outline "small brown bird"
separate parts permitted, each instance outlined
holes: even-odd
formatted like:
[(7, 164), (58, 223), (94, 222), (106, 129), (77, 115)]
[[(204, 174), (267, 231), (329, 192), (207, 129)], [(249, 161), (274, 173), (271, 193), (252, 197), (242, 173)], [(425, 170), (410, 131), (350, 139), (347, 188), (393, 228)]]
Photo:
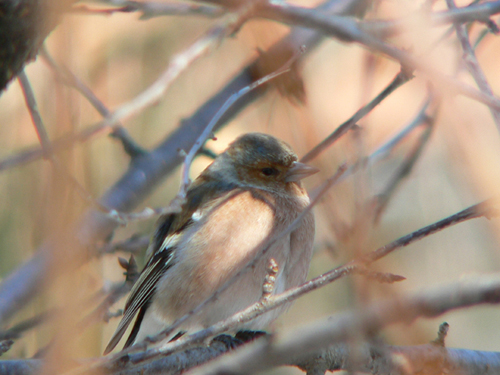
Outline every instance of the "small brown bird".
[[(148, 250), (151, 255), (127, 300), (123, 317), (104, 354), (109, 353), (117, 344), (136, 315), (136, 320), (125, 347), (161, 331), (174, 321), (189, 312), (209, 297), (228, 280), (253, 260), (260, 246), (286, 229), (309, 203), (309, 197), (299, 181), (319, 170), (297, 161), (297, 157), (289, 145), (269, 135), (251, 132), (238, 138), (204, 170), (189, 188), (186, 201), (180, 213), (166, 215), (160, 218)], [(262, 288), (270, 260), (274, 259), (279, 267), (273, 293), (278, 294), (305, 281), (310, 264), (315, 228), (313, 215), (309, 212), (295, 230), (272, 245), (253, 268), (234, 281), (217, 299), (188, 320), (179, 330), (185, 331), (207, 327), (232, 315), (258, 301), (262, 296)], [(261, 330), (278, 317), (288, 306), (281, 306), (245, 324), (241, 329)]]

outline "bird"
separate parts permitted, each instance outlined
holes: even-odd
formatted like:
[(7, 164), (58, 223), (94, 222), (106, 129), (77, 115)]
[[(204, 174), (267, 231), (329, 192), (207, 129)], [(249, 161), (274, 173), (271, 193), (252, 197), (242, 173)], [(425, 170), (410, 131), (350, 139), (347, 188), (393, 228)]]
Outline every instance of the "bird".
[[(203, 302), (255, 258), (259, 249), (287, 228), (310, 203), (309, 196), (301, 184), (302, 179), (320, 171), (315, 167), (299, 162), (296, 154), (288, 144), (270, 135), (259, 133), (247, 133), (234, 140), (194, 181), (187, 190), (185, 202), (178, 213), (165, 214), (159, 219), (148, 248), (149, 258), (127, 299), (122, 319), (103, 354), (107, 354), (114, 349), (135, 317), (135, 321), (124, 348), (160, 332)], [(262, 298), (263, 285), (271, 260), (277, 265), (273, 294), (277, 294), (302, 283), (306, 280), (312, 255), (315, 228), (314, 215), (309, 210), (294, 231), (274, 242), (254, 266), (235, 280), (213, 301), (179, 327), (180, 333), (208, 327), (244, 309)], [(289, 304), (265, 313), (239, 328), (247, 330), (262, 330), (288, 308)]]

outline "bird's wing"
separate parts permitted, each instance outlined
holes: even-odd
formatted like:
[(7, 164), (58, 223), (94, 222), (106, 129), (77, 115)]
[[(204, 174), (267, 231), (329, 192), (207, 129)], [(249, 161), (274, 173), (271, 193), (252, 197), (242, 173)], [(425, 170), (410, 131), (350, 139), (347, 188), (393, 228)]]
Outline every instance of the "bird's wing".
[[(157, 282), (166, 271), (172, 266), (172, 262), (175, 250), (175, 245), (178, 234), (174, 233), (169, 235), (169, 229), (175, 219), (174, 215), (168, 215), (159, 226), (152, 239), (150, 246), (156, 247), (153, 251), (151, 257), (144, 268), (139, 278), (134, 285), (125, 305), (124, 314), (114, 334), (106, 348), (104, 354), (109, 353), (118, 343), (138, 311), (142, 308), (147, 306), (156, 289)], [(137, 331), (142, 322), (137, 322)]]
[(186, 229), (199, 219), (195, 218), (214, 204), (220, 196), (234, 189), (234, 185), (218, 183), (202, 177), (195, 181), (188, 192), (187, 201), (180, 213), (166, 215), (160, 218), (155, 232), (151, 240), (147, 253), (151, 255), (139, 278), (133, 287), (125, 305), (124, 314), (118, 327), (105, 350), (104, 354), (109, 353), (118, 343), (137, 313), (140, 312), (130, 337), (125, 346), (129, 346), (134, 340), (139, 330), (142, 320), (152, 298), (159, 280), (173, 264), (176, 246)]

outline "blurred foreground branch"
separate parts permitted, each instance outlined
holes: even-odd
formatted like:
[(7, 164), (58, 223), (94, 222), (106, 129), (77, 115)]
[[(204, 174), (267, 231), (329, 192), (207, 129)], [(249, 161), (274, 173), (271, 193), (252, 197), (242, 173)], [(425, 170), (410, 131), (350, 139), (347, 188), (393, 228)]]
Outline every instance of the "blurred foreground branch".
[[(253, 373), (281, 365), (296, 365), (312, 374), (320, 374), (326, 371), (345, 370), (367, 372), (373, 374), (415, 375), (424, 373), (435, 374), (445, 373), (467, 375), (484, 375), (497, 374), (500, 370), (500, 353), (446, 348), (437, 343), (402, 347), (371, 343), (365, 343), (352, 349), (347, 343), (355, 332), (364, 332), (369, 336), (390, 324), (398, 322), (409, 323), (419, 317), (436, 317), (452, 310), (483, 304), (500, 304), (500, 280), (496, 277), (465, 281), (425, 292), (418, 293), (399, 299), (378, 302), (363, 309), (335, 315), (325, 321), (317, 322), (277, 337), (266, 336), (244, 346), (217, 360), (195, 370), (190, 374), (240, 374)], [(229, 347), (215, 340), (210, 345), (190, 349), (145, 363), (134, 365), (130, 362), (119, 368), (104, 373), (119, 375), (145, 374), (178, 374), (225, 353)], [(0, 361), (0, 374), (34, 374), (42, 365), (42, 360), (17, 360), (13, 361)]]
[(356, 362), (348, 362), (349, 352), (329, 345), (348, 341), (360, 333), (369, 336), (390, 324), (398, 322), (409, 323), (420, 317), (435, 317), (451, 310), (483, 304), (500, 304), (500, 279), (496, 278), (483, 278), (452, 284), (446, 287), (423, 292), (392, 300), (383, 301), (364, 308), (333, 316), (326, 321), (318, 322), (305, 326), (272, 340), (259, 340), (220, 360), (195, 370), (192, 374), (232, 374), (255, 373), (278, 365), (293, 364), (302, 364), (303, 367), (312, 365), (318, 357), (323, 369), (309, 372), (317, 374), (340, 369), (360, 371), (364, 371), (374, 374), (439, 374), (446, 373), (466, 375), (497, 374), (500, 370), (500, 353), (438, 348), (430, 350), (428, 346), (406, 347), (402, 349), (395, 347), (372, 349), (367, 351), (365, 347), (354, 347)]

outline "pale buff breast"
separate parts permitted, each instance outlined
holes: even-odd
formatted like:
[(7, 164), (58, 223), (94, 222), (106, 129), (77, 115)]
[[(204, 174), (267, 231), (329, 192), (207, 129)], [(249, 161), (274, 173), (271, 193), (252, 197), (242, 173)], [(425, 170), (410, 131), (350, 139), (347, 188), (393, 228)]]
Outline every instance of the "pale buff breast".
[[(220, 202), (211, 211), (201, 214), (199, 221), (192, 226), (178, 245), (176, 263), (161, 280), (158, 286), (158, 293), (166, 298), (156, 299), (152, 309), (159, 319), (167, 324), (181, 317), (209, 297), (229, 279), (251, 261), (265, 242), (269, 240), (271, 233), (278, 233), (285, 229), (297, 215), (309, 202), (307, 195), (292, 199), (264, 194), (256, 194), (246, 191)], [(310, 213), (296, 230), (270, 247), (266, 253), (255, 266), (231, 284), (228, 289), (219, 296), (216, 301), (205, 307), (201, 313), (192, 319), (188, 326), (206, 327), (243, 309), (261, 298), (263, 284), (269, 259), (274, 258), (278, 264), (279, 269), (276, 286), (276, 293), (280, 293), (292, 286), (296, 286), (305, 280), (311, 255), (314, 232), (314, 219)], [(246, 327), (254, 329), (263, 328), (281, 313), (282, 308), (269, 313)], [(276, 205), (282, 209), (276, 211)]]

